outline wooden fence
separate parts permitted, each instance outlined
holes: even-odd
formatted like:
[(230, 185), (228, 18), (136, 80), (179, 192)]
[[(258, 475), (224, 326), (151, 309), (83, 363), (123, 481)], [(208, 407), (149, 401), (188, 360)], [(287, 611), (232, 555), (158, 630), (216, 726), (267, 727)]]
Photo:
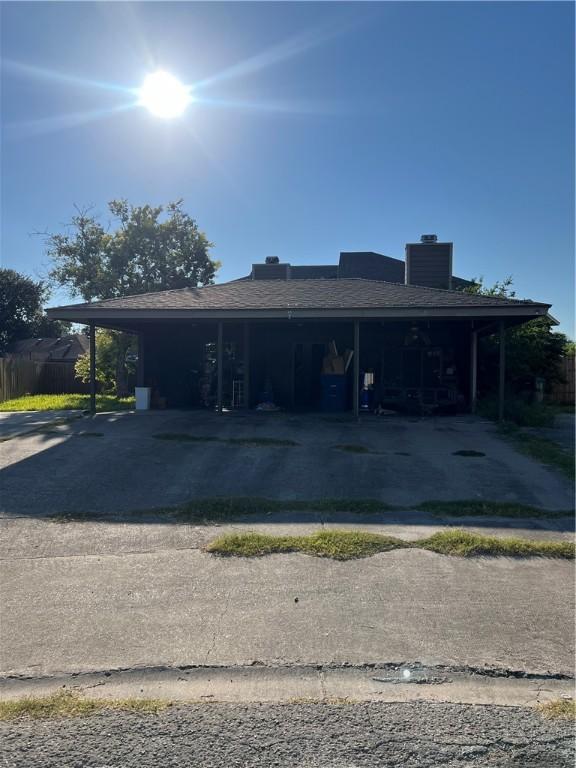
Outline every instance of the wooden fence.
[(576, 395), (575, 386), (575, 367), (576, 359), (574, 355), (568, 355), (561, 361), (561, 372), (564, 382), (557, 383), (553, 385), (549, 398), (551, 402), (566, 404), (574, 404)]
[(69, 363), (59, 362), (40, 362), (14, 358), (0, 358), (0, 402), (28, 394), (88, 393), (89, 389), (88, 385), (75, 378), (74, 366)]

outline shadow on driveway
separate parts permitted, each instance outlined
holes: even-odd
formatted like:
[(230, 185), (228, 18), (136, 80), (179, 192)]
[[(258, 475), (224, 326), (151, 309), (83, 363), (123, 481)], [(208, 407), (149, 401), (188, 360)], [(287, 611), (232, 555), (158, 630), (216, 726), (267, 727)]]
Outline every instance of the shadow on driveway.
[[(58, 426), (45, 425), (43, 431), (0, 443), (2, 513), (6, 516), (42, 517), (68, 514), (79, 519), (101, 517), (108, 522), (176, 522), (174, 515), (149, 511), (176, 507), (196, 499), (242, 497), (299, 501), (300, 508), (246, 516), (248, 522), (401, 523), (430, 524), (430, 515), (411, 510), (426, 500), (481, 500), (518, 503), (551, 510), (571, 510), (573, 497), (570, 482), (522, 454), (496, 436), (493, 424), (466, 416), (434, 418), (367, 417), (358, 422), (350, 418), (308, 415), (183, 412), (162, 412), (101, 414)], [(302, 501), (324, 499), (351, 500), (352, 510), (314, 512), (302, 508)], [(534, 527), (564, 530), (572, 521), (557, 518), (534, 520)], [(374, 515), (358, 511), (356, 502), (365, 499), (380, 501), (384, 509)], [(474, 516), (474, 526), (494, 523)], [(506, 526), (517, 527), (518, 520), (506, 519)], [(450, 524), (464, 522), (463, 518), (450, 518)]]

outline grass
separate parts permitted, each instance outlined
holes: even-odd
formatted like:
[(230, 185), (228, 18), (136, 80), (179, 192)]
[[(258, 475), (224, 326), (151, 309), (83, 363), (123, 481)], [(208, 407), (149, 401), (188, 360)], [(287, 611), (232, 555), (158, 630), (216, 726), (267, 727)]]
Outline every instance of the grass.
[(219, 441), (219, 438), (214, 436), (199, 436), (186, 433), (157, 433), (151, 436), (156, 439), (179, 442), (214, 442)]
[(210, 436), (194, 435), (187, 433), (157, 433), (152, 436), (156, 439), (179, 442), (190, 442), (195, 443), (212, 442), (216, 442), (235, 445), (250, 445), (270, 447), (280, 446), (283, 447), (292, 447), (300, 444), (292, 440), (263, 437), (222, 438), (215, 436)]
[[(76, 394), (51, 394), (47, 395), (29, 395), (0, 402), (0, 412), (21, 411), (81, 410), (87, 410), (90, 406), (90, 395)], [(96, 395), (96, 411), (114, 411), (130, 409), (134, 408), (134, 398), (119, 398), (109, 395)]]
[(537, 706), (538, 711), (547, 719), (553, 719), (576, 720), (576, 701), (573, 699), (558, 699), (560, 700), (551, 701), (539, 704)]
[(333, 446), (334, 449), (350, 453), (363, 454), (367, 454), (374, 453), (370, 449), (362, 445), (354, 444), (341, 444)]
[(483, 457), (487, 454), (474, 450), (470, 450), (465, 449), (456, 451), (451, 455), (466, 457)]
[(461, 500), (457, 501), (425, 501), (416, 508), (421, 511), (437, 515), (446, 515), (458, 517), (471, 516), (488, 516), (514, 518), (547, 518), (572, 517), (574, 512), (570, 510), (561, 511), (547, 510), (512, 502), (501, 502), (474, 500)]
[(576, 404), (573, 403), (569, 404), (560, 404), (554, 403), (549, 406), (553, 411), (555, 413), (562, 414), (566, 413), (570, 414), (574, 414), (576, 410)]
[[(387, 504), (376, 499), (354, 499), (282, 500), (259, 497), (211, 497), (197, 499), (177, 506), (160, 509), (136, 510), (129, 514), (159, 517), (166, 516), (180, 522), (202, 525), (238, 521), (246, 518), (265, 517), (284, 512), (348, 513), (362, 515), (372, 515), (404, 511), (403, 507)], [(437, 516), (463, 517), (467, 516), (547, 519), (573, 516), (574, 512), (570, 510), (547, 510), (515, 503), (472, 500), (453, 501), (427, 501), (411, 508)], [(79, 522), (97, 519), (98, 515), (94, 513), (68, 511), (49, 515), (45, 519), (58, 523)]]
[[(542, 403), (528, 403), (517, 397), (507, 396), (505, 403), (505, 407), (504, 416), (506, 420), (518, 426), (529, 427), (551, 427), (554, 423), (554, 418), (557, 412), (555, 407)], [(485, 417), (495, 421), (498, 419), (499, 407), (497, 398), (491, 397), (478, 401), (478, 413)]]
[(194, 500), (168, 511), (172, 512), (178, 520), (185, 522), (202, 521), (231, 521), (248, 516), (263, 515), (271, 515), (275, 513), (300, 511), (329, 513), (334, 512), (351, 512), (361, 514), (375, 514), (388, 511), (394, 508), (383, 502), (372, 499), (332, 499), (310, 500), (280, 500), (258, 497), (215, 497)]
[(39, 719), (86, 716), (105, 710), (118, 710), (143, 713), (156, 714), (170, 706), (170, 702), (165, 700), (130, 698), (117, 700), (99, 699), (88, 699), (69, 691), (60, 691), (49, 696), (37, 697), (27, 697), (17, 700), (0, 702), (0, 720), (12, 720), (24, 717)]
[(440, 554), (465, 557), (472, 556), (493, 556), (526, 557), (535, 556), (568, 559), (574, 559), (575, 553), (574, 545), (568, 541), (542, 541), (512, 537), (498, 537), (476, 534), (461, 530), (449, 530), (436, 533), (423, 540), (415, 541), (414, 546)]
[(63, 512), (61, 513), (56, 513), (46, 516), (44, 519), (54, 523), (62, 524), (74, 522), (90, 522), (97, 518), (96, 513), (80, 512)]
[(522, 453), (560, 471), (571, 480), (575, 480), (575, 457), (573, 452), (563, 448), (556, 443), (543, 437), (527, 434), (511, 424), (504, 424), (499, 427), (499, 434), (514, 445), (517, 450)]
[(423, 549), (440, 554), (463, 557), (478, 556), (497, 556), (524, 557), (535, 556), (574, 559), (574, 546), (569, 542), (536, 541), (514, 537), (508, 538), (490, 537), (459, 530), (442, 531), (420, 540), (410, 542), (397, 538), (369, 532), (341, 530), (323, 530), (308, 535), (298, 536), (277, 536), (252, 532), (227, 534), (217, 538), (206, 547), (207, 551), (214, 554), (226, 556), (257, 557), (275, 553), (297, 552), (340, 560), (347, 560), (368, 557), (378, 553), (407, 548)]
[(327, 557), (340, 560), (345, 560), (371, 556), (376, 553), (406, 546), (401, 540), (376, 534), (352, 531), (319, 531), (309, 535), (297, 536), (277, 536), (252, 532), (222, 535), (207, 546), (207, 551), (221, 555), (248, 557), (256, 557), (274, 553), (301, 552), (321, 557)]
[(230, 438), (223, 440), (229, 444), (242, 445), (271, 446), (293, 447), (300, 445), (297, 442), (289, 439), (280, 439), (264, 437), (243, 437), (239, 438)]

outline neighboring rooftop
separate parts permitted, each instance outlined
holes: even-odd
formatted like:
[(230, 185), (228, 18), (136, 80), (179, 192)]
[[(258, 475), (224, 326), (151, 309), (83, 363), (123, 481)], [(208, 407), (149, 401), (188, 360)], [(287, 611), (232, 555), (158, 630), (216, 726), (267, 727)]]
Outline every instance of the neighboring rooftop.
[(79, 356), (87, 352), (89, 347), (89, 339), (83, 334), (71, 334), (57, 338), (29, 338), (17, 341), (10, 345), (7, 351), (8, 356), (43, 362), (75, 362)]

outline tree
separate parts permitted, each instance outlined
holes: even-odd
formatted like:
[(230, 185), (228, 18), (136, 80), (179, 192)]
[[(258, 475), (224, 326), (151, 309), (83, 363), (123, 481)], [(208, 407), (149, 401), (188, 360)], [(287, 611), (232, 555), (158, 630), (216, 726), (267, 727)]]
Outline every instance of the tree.
[[(117, 389), (116, 384), (118, 372), (118, 359), (122, 360), (123, 371), (127, 377), (135, 373), (137, 354), (137, 345), (134, 337), (116, 331), (104, 329), (96, 329), (96, 380), (102, 392), (109, 393)], [(78, 379), (87, 384), (90, 380), (90, 357), (87, 353), (80, 356), (75, 365), (75, 372)]]
[(484, 285), (484, 279), (481, 275), (479, 278), (471, 278), (470, 285), (466, 285), (462, 290), (466, 293), (489, 296), (498, 296), (506, 298), (515, 298), (516, 292), (512, 289), (513, 283), (513, 279), (511, 275), (501, 281), (497, 281), (494, 285), (489, 287)]
[(176, 289), (212, 283), (219, 264), (210, 258), (209, 250), (212, 246), (191, 217), (183, 211), (181, 200), (162, 206), (131, 206), (124, 200), (110, 201), (108, 207), (117, 225), (116, 230), (110, 233), (87, 211), (80, 210), (71, 220), (71, 233), (47, 235), (47, 252), (53, 263), (50, 275), (52, 281), (88, 301), (112, 298), (170, 289)]
[[(507, 376), (511, 388), (516, 392), (533, 389), (534, 378), (543, 378), (548, 386), (563, 379), (559, 362), (569, 350), (571, 344), (565, 334), (553, 330), (553, 321), (547, 317), (540, 317), (525, 323), (508, 329), (506, 341), (506, 364)], [(498, 360), (498, 339), (494, 336), (488, 336), (481, 339), (482, 350), (480, 356), (481, 364), (479, 373), (481, 390), (489, 391), (494, 387), (497, 380)], [(516, 294), (513, 288), (513, 280), (511, 276), (486, 288), (482, 277), (472, 279), (473, 285), (464, 288), (465, 292), (483, 295), (513, 298)]]
[(57, 337), (69, 331), (70, 324), (49, 320), (44, 313), (42, 307), (49, 294), (47, 286), (41, 281), (36, 281), (11, 269), (0, 269), (0, 354), (4, 353), (11, 344), (21, 339), (33, 337)]
[[(85, 210), (79, 210), (72, 219), (69, 233), (47, 234), (47, 252), (52, 261), (50, 278), (55, 284), (68, 288), (73, 295), (82, 297), (86, 301), (98, 300), (210, 284), (220, 264), (210, 258), (209, 251), (212, 245), (198, 228), (195, 220), (182, 210), (182, 199), (164, 206), (132, 206), (125, 200), (113, 200), (107, 205), (117, 227), (111, 232), (107, 231), (97, 219)], [(126, 360), (131, 339), (125, 334), (117, 334), (113, 347), (116, 355), (116, 387), (118, 395), (126, 395)]]

